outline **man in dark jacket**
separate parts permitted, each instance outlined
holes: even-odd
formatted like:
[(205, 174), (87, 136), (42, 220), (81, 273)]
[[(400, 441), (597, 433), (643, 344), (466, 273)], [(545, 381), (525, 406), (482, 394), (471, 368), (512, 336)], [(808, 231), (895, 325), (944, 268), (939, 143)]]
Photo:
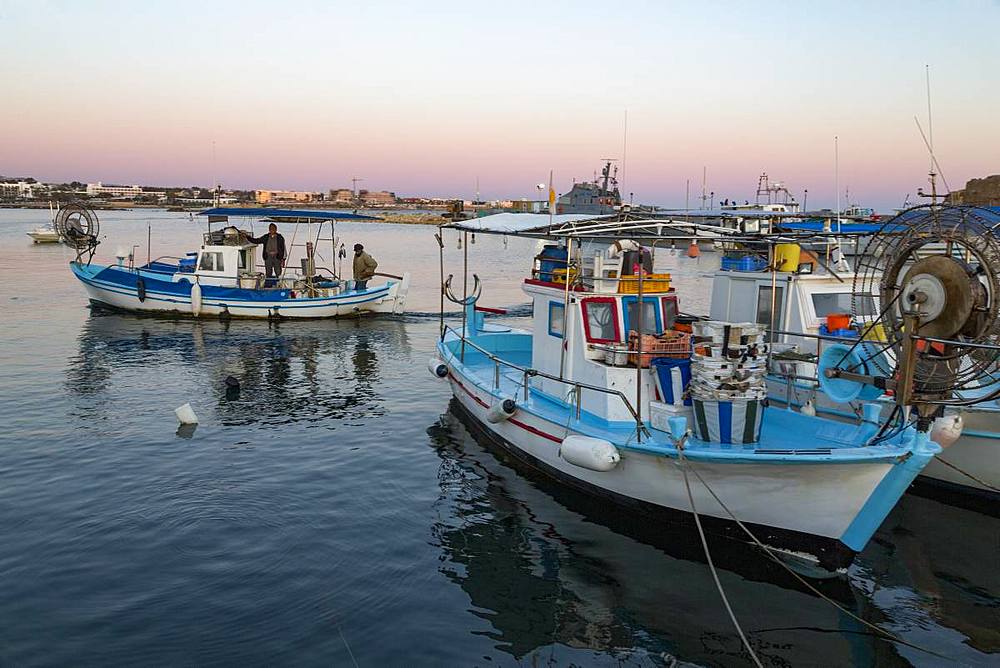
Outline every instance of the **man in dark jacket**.
[(365, 290), (367, 286), (367, 282), (374, 276), (377, 263), (364, 249), (362, 244), (359, 243), (354, 245), (355, 256), (353, 260), (353, 272), (355, 283), (355, 289), (359, 291)]
[[(263, 246), (263, 255), (267, 280), (265, 285), (273, 285), (281, 274), (286, 255), (286, 249), (284, 237), (278, 233), (276, 224), (270, 223), (267, 234), (256, 238), (250, 237), (249, 242)], [(272, 282), (272, 276), (276, 279)]]

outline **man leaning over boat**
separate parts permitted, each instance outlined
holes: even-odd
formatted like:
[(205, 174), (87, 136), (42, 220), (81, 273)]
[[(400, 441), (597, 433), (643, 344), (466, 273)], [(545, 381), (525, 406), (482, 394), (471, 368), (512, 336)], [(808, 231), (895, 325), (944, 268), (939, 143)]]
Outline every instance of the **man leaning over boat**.
[(270, 223), (268, 233), (259, 237), (248, 237), (251, 243), (262, 245), (266, 278), (265, 285), (269, 287), (274, 285), (281, 274), (286, 255), (286, 247), (284, 237), (278, 233), (276, 224)]

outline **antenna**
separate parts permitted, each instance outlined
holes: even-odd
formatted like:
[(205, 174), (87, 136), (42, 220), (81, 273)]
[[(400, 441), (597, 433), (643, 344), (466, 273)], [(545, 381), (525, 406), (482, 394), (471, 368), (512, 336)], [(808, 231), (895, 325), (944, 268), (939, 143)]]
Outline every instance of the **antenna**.
[(841, 209), (839, 183), (839, 137), (835, 135), (835, 178), (836, 200), (837, 232), (841, 233)]
[(706, 208), (707, 194), (706, 188), (707, 174), (707, 166), (703, 166), (702, 192), (701, 201), (702, 199), (702, 204), (701, 208), (704, 209)]
[(928, 132), (929, 138), (928, 143), (931, 156), (931, 165), (930, 170), (934, 171), (933, 145), (934, 147), (933, 136), (933, 129), (931, 103), (931, 94), (929, 74), (929, 64), (925, 64), (925, 71), (926, 94), (927, 100), (928, 122)]
[(935, 156), (933, 145), (933, 135), (931, 109), (931, 95), (929, 73), (929, 65), (925, 65), (926, 94), (927, 98), (928, 120), (928, 132), (926, 136), (916, 115), (913, 117), (930, 156), (930, 161), (929, 178), (931, 186), (931, 194), (927, 195), (922, 192), (919, 188), (916, 195), (931, 198), (932, 202), (936, 202), (938, 196), (936, 192), (936, 177), (940, 175), (946, 188), (950, 193), (951, 189)]
[(480, 187), (479, 178), (477, 175), (476, 180), (476, 193), (475, 191), (476, 196), (475, 198), (476, 202), (480, 202)]
[(357, 183), (363, 181), (363, 178), (356, 177), (352, 177), (351, 182), (352, 180), (352, 198), (357, 200)]
[(628, 119), (628, 111), (627, 107), (624, 111), (623, 144), (621, 171), (621, 179), (618, 180), (619, 185), (624, 186), (626, 161), (627, 157)]

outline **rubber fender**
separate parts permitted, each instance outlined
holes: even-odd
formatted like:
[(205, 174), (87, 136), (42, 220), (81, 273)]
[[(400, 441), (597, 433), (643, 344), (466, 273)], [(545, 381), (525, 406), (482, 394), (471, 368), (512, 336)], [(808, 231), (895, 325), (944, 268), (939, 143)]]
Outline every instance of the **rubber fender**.
[(562, 441), (559, 452), (560, 457), (570, 463), (593, 471), (604, 472), (613, 470), (621, 460), (621, 456), (616, 447), (607, 440), (579, 435), (569, 435)]
[(443, 379), (447, 377), (448, 373), (448, 367), (442, 360), (433, 357), (428, 360), (428, 369), (433, 376), (438, 379)]
[(494, 424), (502, 422), (514, 416), (518, 410), (516, 402), (512, 399), (508, 399), (500, 400), (494, 403), (489, 409), (486, 416), (488, 421)]
[(202, 308), (202, 291), (199, 283), (196, 282), (192, 285), (190, 297), (191, 297), (191, 311), (194, 316), (199, 316)]
[(142, 277), (138, 277), (136, 283), (137, 295), (140, 302), (144, 302), (146, 298), (146, 288), (144, 279)]

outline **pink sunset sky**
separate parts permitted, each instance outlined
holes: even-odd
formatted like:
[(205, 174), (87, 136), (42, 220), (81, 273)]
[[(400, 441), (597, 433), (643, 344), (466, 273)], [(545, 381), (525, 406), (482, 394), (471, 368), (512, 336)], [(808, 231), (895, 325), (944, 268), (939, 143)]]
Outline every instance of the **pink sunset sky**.
[(913, 116), (928, 128), (924, 65), (930, 65), (935, 149), (950, 187), (959, 189), (968, 179), (1000, 172), (1000, 125), (994, 120), (1000, 101), (1000, 2), (984, 0), (948, 3), (845, 2), (780, 4), (634, 2), (612, 3), (155, 3), (0, 2), (0, 91), (0, 174), (52, 181), (76, 180), (168, 185), (210, 185), (215, 178), (225, 187), (315, 189), (349, 186), (351, 176), (364, 177), (361, 187), (414, 194), (472, 197), (478, 177), (483, 198), (533, 197), (552, 169), (559, 193), (568, 190), (573, 179), (590, 179), (604, 157), (623, 158), (624, 111), (629, 115), (623, 189), (641, 202), (683, 207), (687, 179), (694, 199), (701, 191), (702, 167), (717, 198), (752, 198), (761, 171), (785, 183), (800, 199), (807, 188), (810, 209), (835, 202), (834, 135), (839, 136), (841, 188), (860, 204), (889, 210), (926, 182), (928, 158)]

